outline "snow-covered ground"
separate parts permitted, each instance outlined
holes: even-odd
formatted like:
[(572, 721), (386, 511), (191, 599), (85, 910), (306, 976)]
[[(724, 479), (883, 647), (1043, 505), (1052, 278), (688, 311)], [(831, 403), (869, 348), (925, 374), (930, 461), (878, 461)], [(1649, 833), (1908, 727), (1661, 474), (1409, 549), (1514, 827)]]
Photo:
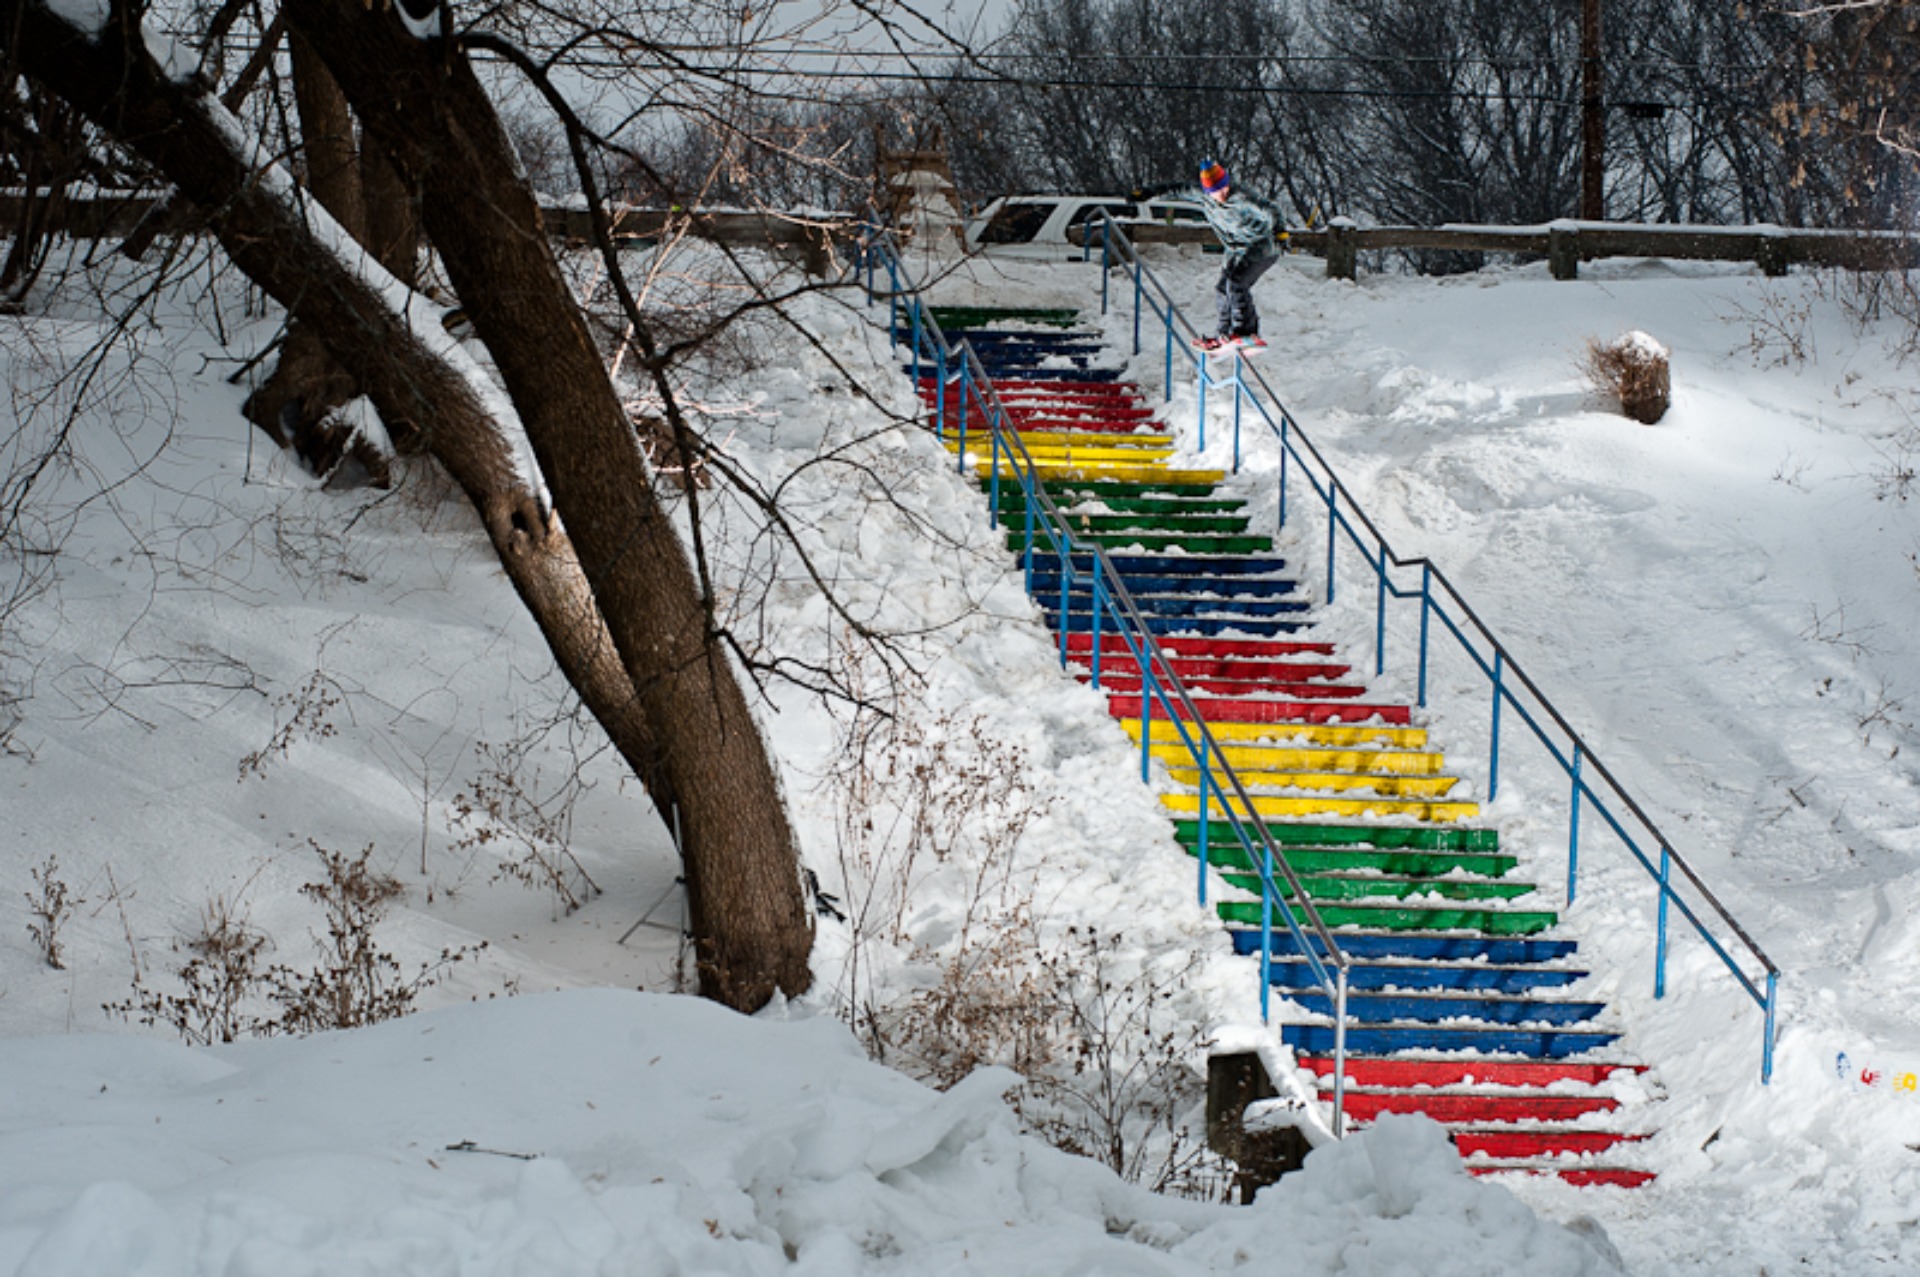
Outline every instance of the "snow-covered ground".
[[(1667, 999), (1651, 1000), (1653, 891), (1595, 826), (1586, 835), (1580, 898), (1569, 914), (1667, 1099), (1642, 1109), (1659, 1181), (1639, 1192), (1468, 1182), (1416, 1121), (1325, 1151), (1249, 1213), (1147, 1196), (1015, 1132), (995, 1074), (942, 1096), (863, 1061), (857, 1041), (911, 1054), (932, 1011), (1035, 973), (1033, 956), (1095, 958), (1117, 986), (1167, 991), (1159, 1023), (1190, 1056), (1207, 1032), (1251, 1030), (1256, 983), (1192, 896), (1191, 873), (1099, 697), (1063, 678), (974, 496), (927, 437), (888, 423), (913, 402), (869, 313), (844, 296), (804, 302), (803, 321), (835, 361), (772, 326), (752, 341), (766, 358), (689, 374), (731, 456), (784, 491), (804, 541), (854, 617), (899, 633), (893, 670), (853, 650), (789, 552), (770, 549), (738, 511), (714, 510), (741, 608), (763, 601), (768, 652), (826, 660), (904, 712), (861, 767), (844, 706), (776, 684), (766, 710), (810, 862), (849, 920), (821, 920), (814, 995), (757, 1022), (679, 999), (562, 989), (674, 989), (679, 908), (669, 830), (569, 712), (557, 676), (463, 505), (416, 467), (394, 494), (319, 493), (250, 435), (226, 379), (274, 330), (234, 289), (208, 295), (205, 272), (160, 303), (85, 387), (46, 388), (102, 338), (97, 302), (75, 288), (4, 332), (17, 416), (44, 397), (51, 411), (0, 435), (0, 474), (14, 473), (80, 396), (69, 451), (30, 494), (3, 566), (44, 572), (43, 589), (0, 622), (1, 877), (15, 922), (1, 926), (0, 1272), (723, 1271), (1187, 1272), (1290, 1262), (1281, 1272), (1602, 1272), (1605, 1246), (1538, 1223), (1513, 1198), (1617, 1247), (1635, 1273), (1913, 1271), (1920, 1097), (1897, 1084), (1920, 1060), (1912, 1003), (1915, 796), (1901, 749), (1911, 731), (1920, 517), (1907, 503), (1917, 375), (1845, 318), (1829, 278), (1603, 263), (1569, 284), (1530, 266), (1453, 279), (1326, 282), (1315, 259), (1291, 259), (1262, 282), (1267, 374), (1402, 552), (1438, 560), (1786, 974), (1778, 1075), (1758, 1086), (1760, 1020), (1697, 941), (1677, 941)], [(312, 841), (373, 859), (407, 889), (381, 934), (409, 973), (448, 947), (490, 943), (420, 994), (421, 1016), (350, 1034), (191, 1049), (100, 1008), (168, 983), (213, 911), (271, 938), (271, 961), (310, 962)], [(1675, 408), (1651, 429), (1604, 411), (1577, 370), (1585, 340), (1636, 328), (1673, 348)], [(1564, 784), (1512, 736), (1493, 813), (1544, 883), (1564, 872)], [(1091, 267), (1018, 265), (947, 281), (942, 296), (1090, 306)], [(1484, 787), (1487, 697), (1462, 667), (1440, 667), (1435, 742)], [(65, 969), (45, 966), (24, 899), (51, 858), (78, 905), (59, 934)], [(1160, 268), (1199, 319), (1211, 300), (1211, 261), (1170, 253)], [(500, 874), (539, 851), (582, 906)], [(1386, 688), (1411, 697), (1410, 622), (1396, 618)], [(1273, 450), (1255, 440), (1243, 483), (1271, 495)], [(1876, 1089), (1837, 1076), (1839, 1052), (1888, 1075)], [(1342, 611), (1332, 626), (1369, 652), (1371, 615)], [(1170, 421), (1191, 433), (1192, 385), (1180, 384)], [(924, 784), (911, 764), (936, 755), (953, 785)], [(924, 815), (940, 830), (908, 855), (905, 830)], [(992, 961), (955, 974), (965, 944)]]

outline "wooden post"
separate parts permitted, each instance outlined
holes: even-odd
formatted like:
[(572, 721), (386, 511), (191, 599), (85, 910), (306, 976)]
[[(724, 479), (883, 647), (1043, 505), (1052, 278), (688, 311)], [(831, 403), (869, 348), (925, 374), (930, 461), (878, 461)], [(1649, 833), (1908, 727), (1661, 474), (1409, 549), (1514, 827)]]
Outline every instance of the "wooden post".
[(1278, 1094), (1258, 1054), (1249, 1053), (1217, 1054), (1209, 1056), (1206, 1123), (1208, 1147), (1237, 1163), (1235, 1179), (1242, 1204), (1250, 1204), (1258, 1188), (1274, 1183), (1282, 1175), (1301, 1168), (1310, 1149), (1303, 1133), (1297, 1127), (1248, 1133), (1243, 1119), (1247, 1106), (1259, 1100), (1275, 1098)]
[(1326, 245), (1327, 277), (1352, 280), (1357, 279), (1357, 226), (1347, 218), (1335, 218), (1328, 224)]
[(1575, 225), (1556, 223), (1549, 227), (1548, 263), (1554, 280), (1577, 280), (1580, 256), (1579, 231)]
[(1603, 85), (1601, 0), (1583, 0), (1580, 42), (1583, 80), (1582, 115), (1582, 191), (1580, 217), (1592, 221), (1605, 221), (1604, 189), (1605, 113)]
[(1771, 278), (1785, 276), (1789, 270), (1787, 245), (1782, 237), (1763, 234), (1755, 240), (1754, 259), (1766, 276)]

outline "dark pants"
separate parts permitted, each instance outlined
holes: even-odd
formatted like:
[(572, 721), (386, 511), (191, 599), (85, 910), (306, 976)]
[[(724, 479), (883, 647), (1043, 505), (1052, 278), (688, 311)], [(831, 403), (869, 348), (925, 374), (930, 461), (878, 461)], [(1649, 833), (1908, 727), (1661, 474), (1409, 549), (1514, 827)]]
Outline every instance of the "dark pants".
[(1224, 268), (1216, 285), (1219, 335), (1229, 337), (1258, 335), (1259, 317), (1251, 295), (1251, 287), (1278, 260), (1277, 253), (1258, 258), (1245, 258)]

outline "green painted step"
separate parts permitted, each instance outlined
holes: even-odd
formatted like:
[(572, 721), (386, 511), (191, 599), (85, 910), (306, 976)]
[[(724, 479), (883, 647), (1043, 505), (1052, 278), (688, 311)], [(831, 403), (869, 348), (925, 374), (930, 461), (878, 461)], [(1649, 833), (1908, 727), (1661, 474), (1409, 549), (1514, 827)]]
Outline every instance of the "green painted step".
[[(1497, 852), (1499, 845), (1497, 829), (1346, 825), (1311, 822), (1268, 822), (1266, 828), (1277, 846), (1331, 847), (1362, 846), (1380, 849), (1402, 849)], [(1177, 839), (1197, 845), (1199, 821), (1188, 819), (1174, 821)], [(1226, 829), (1224, 821), (1215, 820), (1210, 840)]]
[[(1191, 497), (1210, 497), (1218, 485), (1211, 481), (1174, 480), (1170, 475), (1168, 480), (1139, 481), (1060, 478), (1045, 481), (1041, 484), (1058, 505), (1076, 500), (1120, 498), (1165, 497), (1180, 499)], [(1001, 480), (1001, 500), (1022, 499), (1024, 487), (1018, 480)], [(995, 481), (989, 476), (981, 476), (980, 483), (983, 491), (991, 493)]]
[[(1328, 927), (1352, 927), (1396, 931), (1468, 931), (1491, 935), (1530, 935), (1544, 931), (1557, 924), (1557, 913), (1549, 911), (1436, 908), (1394, 905), (1375, 906), (1333, 903), (1315, 908)], [(1224, 921), (1238, 925), (1260, 926), (1262, 906), (1258, 900), (1220, 903), (1216, 912)], [(1276, 916), (1275, 926), (1283, 925)]]
[[(1400, 900), (1421, 895), (1433, 895), (1452, 900), (1509, 900), (1534, 893), (1537, 889), (1532, 883), (1485, 880), (1416, 879), (1369, 876), (1302, 877), (1301, 884), (1308, 896), (1316, 901)], [(1242, 890), (1258, 894), (1261, 879), (1251, 874), (1228, 873), (1223, 876), (1228, 883)], [(1291, 899), (1293, 894), (1290, 885), (1281, 879), (1276, 881), (1284, 897)]]
[[(1272, 553), (1273, 539), (1269, 537), (1210, 535), (1184, 536), (1095, 531), (1083, 533), (1075, 529), (1076, 540), (1092, 541), (1108, 548), (1139, 546), (1149, 551), (1161, 551), (1177, 548), (1191, 554), (1230, 555), (1255, 555)], [(1024, 531), (1017, 531), (1008, 535), (1007, 546), (1010, 553), (1019, 554), (1025, 549)], [(1045, 536), (1036, 530), (1036, 543), (1046, 545)]]
[[(1132, 530), (1190, 535), (1199, 534), (1237, 535), (1245, 533), (1251, 521), (1248, 517), (1196, 514), (1160, 515), (1141, 513), (1072, 513), (1063, 511), (1062, 516), (1075, 531), (1099, 533)], [(1012, 528), (1024, 528), (1024, 509), (1018, 513), (1002, 508), (1002, 524)]]
[(977, 306), (937, 306), (928, 308), (936, 323), (945, 331), (976, 327), (985, 327), (1004, 322), (1018, 322), (1060, 328), (1073, 328), (1079, 321), (1079, 311), (1068, 308), (1020, 308)]
[[(1340, 850), (1313, 848), (1284, 848), (1282, 854), (1287, 863), (1300, 873), (1321, 873), (1351, 871), (1370, 871), (1410, 878), (1436, 877), (1459, 870), (1487, 878), (1502, 878), (1517, 866), (1517, 856), (1473, 853), (1366, 849)], [(1209, 834), (1208, 863), (1222, 868), (1249, 870), (1255, 868), (1254, 859), (1240, 846), (1236, 835), (1219, 824)], [(1197, 825), (1195, 837), (1186, 848), (1188, 855), (1198, 857)]]

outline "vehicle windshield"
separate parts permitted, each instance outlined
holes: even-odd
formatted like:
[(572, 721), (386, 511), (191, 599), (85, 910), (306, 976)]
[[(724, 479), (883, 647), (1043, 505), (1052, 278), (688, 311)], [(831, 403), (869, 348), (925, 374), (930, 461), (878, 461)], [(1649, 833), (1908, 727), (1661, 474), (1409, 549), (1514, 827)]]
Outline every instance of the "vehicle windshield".
[(1010, 244), (1031, 242), (1045, 224), (1053, 209), (1053, 204), (1020, 202), (1005, 204), (980, 231), (978, 242), (984, 244)]

